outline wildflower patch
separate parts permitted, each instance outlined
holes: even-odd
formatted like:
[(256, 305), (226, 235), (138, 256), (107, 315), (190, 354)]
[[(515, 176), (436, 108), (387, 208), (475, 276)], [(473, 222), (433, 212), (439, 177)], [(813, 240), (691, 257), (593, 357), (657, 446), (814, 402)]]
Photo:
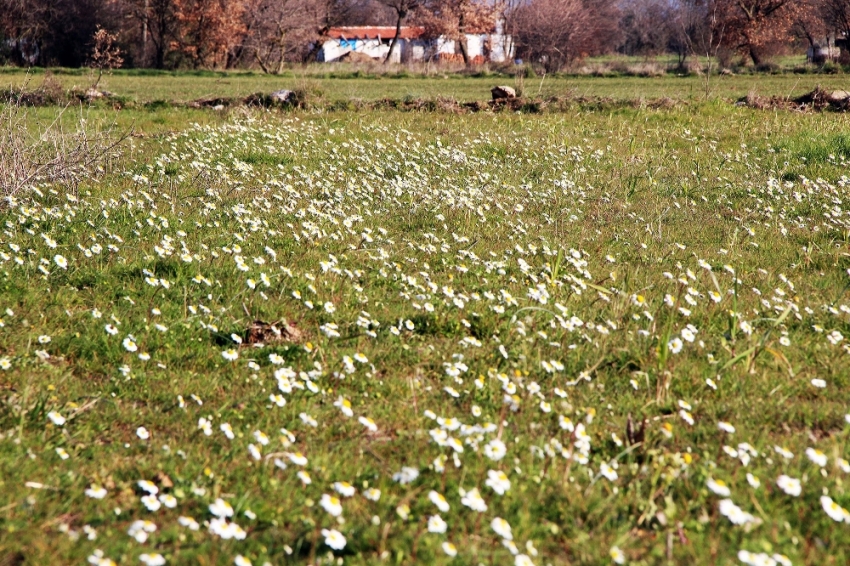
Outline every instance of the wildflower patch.
[(847, 563), (850, 537), (847, 437), (850, 421), (849, 181), (841, 152), (810, 162), (793, 150), (793, 139), (841, 127), (835, 115), (793, 114), (778, 133), (761, 112), (732, 107), (714, 111), (684, 108), (586, 112), (575, 116), (366, 114), (252, 113), (224, 116), (132, 141), (119, 170), (71, 187), (43, 181), (0, 206), (0, 483), (0, 545), (34, 563), (147, 564), (372, 564), (377, 563), (538, 564), (806, 564)]

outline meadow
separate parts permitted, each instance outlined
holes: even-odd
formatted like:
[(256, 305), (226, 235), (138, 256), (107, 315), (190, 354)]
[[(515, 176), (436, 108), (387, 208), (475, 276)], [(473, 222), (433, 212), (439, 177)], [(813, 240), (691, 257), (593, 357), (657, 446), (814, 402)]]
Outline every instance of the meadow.
[[(42, 180), (0, 204), (0, 564), (517, 564), (665, 564), (840, 565), (850, 563), (850, 299), (849, 134), (846, 114), (750, 109), (715, 97), (661, 109), (630, 107), (533, 115), (509, 113), (267, 111), (236, 108), (219, 112), (168, 106), (118, 111), (102, 106), (66, 109), (58, 124), (129, 134), (109, 155), (57, 184)], [(35, 145), (59, 112), (51, 107), (4, 110), (23, 119)], [(400, 91), (435, 87), (423, 79), (382, 80)], [(765, 77), (767, 84), (784, 93), (798, 79)], [(640, 92), (643, 79), (622, 79), (626, 91)]]
[[(598, 69), (600, 73), (541, 75), (518, 78), (513, 74), (481, 69), (469, 74), (437, 66), (402, 67), (364, 66), (337, 64), (297, 67), (277, 76), (248, 72), (117, 70), (103, 77), (99, 87), (113, 93), (123, 102), (133, 105), (149, 105), (159, 103), (184, 103), (207, 98), (241, 98), (260, 92), (268, 93), (280, 89), (308, 91), (314, 99), (326, 102), (450, 98), (463, 103), (490, 99), (490, 88), (497, 84), (506, 84), (519, 90), (527, 97), (598, 97), (619, 100), (647, 100), (667, 97), (679, 101), (701, 102), (718, 99), (735, 100), (752, 93), (763, 96), (794, 97), (807, 93), (818, 85), (827, 90), (848, 90), (846, 77), (842, 74), (822, 74), (801, 68), (795, 73), (791, 67), (778, 74), (755, 74), (709, 75), (663, 73), (657, 76), (630, 76), (611, 71), (611, 61), (589, 63), (589, 69)], [(97, 79), (89, 69), (35, 69), (30, 71), (0, 66), (0, 91), (41, 88), (45, 84), (65, 90), (85, 91)], [(622, 66), (640, 69), (647, 65), (656, 73), (668, 67), (658, 63), (633, 61)]]

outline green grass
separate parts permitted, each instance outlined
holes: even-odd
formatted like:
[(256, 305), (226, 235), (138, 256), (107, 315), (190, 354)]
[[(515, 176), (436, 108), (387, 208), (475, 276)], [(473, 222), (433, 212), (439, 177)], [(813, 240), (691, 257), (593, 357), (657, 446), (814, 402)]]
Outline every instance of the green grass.
[[(527, 97), (567, 96), (606, 97), (616, 99), (653, 99), (665, 97), (692, 102), (708, 99), (738, 99), (753, 91), (759, 95), (790, 97), (802, 95), (819, 85), (828, 90), (846, 88), (844, 75), (792, 74), (749, 74), (711, 77), (666, 75), (653, 77), (563, 75), (517, 79), (512, 76), (467, 76), (433, 67), (428, 74), (404, 73), (370, 74), (345, 67), (337, 71), (326, 70), (320, 65), (290, 71), (279, 77), (249, 72), (159, 72), (140, 70), (121, 70), (103, 78), (100, 86), (124, 100), (140, 103), (186, 102), (198, 99), (220, 97), (243, 97), (260, 92), (268, 93), (281, 89), (300, 89), (310, 91), (314, 97), (329, 101), (365, 100), (450, 97), (462, 102), (488, 100), (491, 88), (500, 83), (519, 88)], [(7, 68), (0, 75), (0, 85), (3, 89), (40, 86), (43, 81), (43, 70), (29, 72)], [(67, 90), (85, 90), (93, 82), (86, 70), (57, 70), (52, 78)]]
[[(847, 472), (850, 390), (848, 272), (847, 117), (843, 114), (762, 111), (697, 100), (668, 110), (626, 108), (545, 115), (370, 112), (218, 112), (171, 108), (83, 111), (87, 122), (134, 129), (117, 169), (82, 179), (77, 187), (44, 185), (0, 208), (0, 362), (0, 520), (0, 563), (81, 564), (96, 550), (120, 564), (138, 564), (141, 553), (159, 553), (171, 564), (232, 564), (239, 554), (256, 563), (449, 564), (442, 542), (457, 547), (456, 564), (511, 564), (515, 559), (490, 524), (498, 516), (509, 522), (517, 549), (535, 564), (610, 564), (614, 546), (633, 564), (736, 564), (738, 550), (784, 554), (796, 565), (847, 564), (849, 528), (826, 516), (822, 494), (850, 509)], [(211, 503), (228, 501), (246, 539), (229, 541), (210, 531)], [(708, 479), (725, 481), (749, 525), (737, 526), (721, 513)], [(342, 498), (342, 521), (321, 508), (322, 494), (335, 494), (333, 482), (349, 482), (357, 494)], [(138, 481), (150, 480), (177, 505), (147, 511)], [(254, 320), (277, 324), (283, 340), (268, 332), (263, 348), (248, 344)], [(622, 89), (667, 88), (676, 78), (623, 80)], [(136, 520), (150, 520), (157, 528), (142, 544), (127, 534)], [(488, 506), (480, 513), (462, 504), (461, 491), (476, 487)], [(503, 471), (511, 483), (504, 496), (487, 486), (488, 471)], [(803, 483), (799, 497), (785, 494), (776, 483), (783, 473)], [(320, 531), (335, 528), (346, 538), (345, 548), (333, 552)], [(28, 109), (32, 128), (55, 118), (55, 108)], [(176, 77), (188, 92), (205, 92), (202, 77)], [(446, 520), (447, 533), (428, 533), (427, 522), (435, 514)], [(442, 513), (427, 497), (432, 490), (444, 494), (451, 509)], [(493, 461), (484, 447), (499, 438), (506, 456)], [(440, 429), (461, 442), (462, 454), (438, 441)], [(393, 478), (406, 466), (420, 473), (406, 485)], [(824, 468), (805, 456), (808, 447), (823, 451)], [(85, 495), (91, 485), (107, 489), (103, 500)], [(330, 83), (332, 92), (345, 92), (352, 79)], [(194, 517), (198, 532), (181, 525), (178, 517)], [(589, 446), (568, 428), (584, 425)], [(378, 502), (363, 497), (370, 487), (382, 491)], [(198, 427), (201, 418), (212, 422), (209, 437)], [(81, 114), (68, 111), (62, 119), (72, 126)], [(303, 467), (289, 459), (297, 451), (308, 459)], [(489, 84), (447, 78), (443, 84)], [(335, 402), (348, 399), (352, 417)], [(357, 419), (373, 419), (374, 432)]]

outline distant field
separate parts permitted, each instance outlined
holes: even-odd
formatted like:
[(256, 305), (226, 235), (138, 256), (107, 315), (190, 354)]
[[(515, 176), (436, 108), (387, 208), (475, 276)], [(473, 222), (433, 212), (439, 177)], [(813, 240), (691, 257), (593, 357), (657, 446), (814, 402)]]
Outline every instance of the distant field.
[[(119, 71), (103, 79), (101, 87), (136, 102), (165, 101), (183, 102), (208, 97), (243, 97), (253, 93), (287, 89), (307, 88), (330, 101), (355, 99), (374, 100), (383, 98), (402, 99), (407, 97), (420, 98), (450, 97), (462, 102), (488, 99), (491, 86), (506, 83), (510, 86), (521, 87), (527, 96), (586, 96), (631, 99), (668, 97), (679, 100), (701, 100), (707, 97), (734, 99), (744, 96), (751, 91), (770, 96), (796, 96), (812, 90), (817, 84), (829, 89), (850, 89), (850, 80), (844, 75), (797, 74), (712, 76), (706, 85), (705, 77), (665, 75), (658, 77), (615, 76), (611, 77), (581, 76), (533, 77), (519, 81), (509, 76), (469, 77), (454, 73), (423, 75), (377, 75), (368, 78), (353, 76), (351, 70), (327, 69), (317, 66), (311, 66), (302, 71), (290, 71), (287, 75), (278, 77), (252, 73), (160, 73), (138, 74), (134, 72)], [(38, 87), (45, 77), (42, 71), (27, 73), (21, 69), (0, 69), (0, 88)], [(68, 72), (58, 72), (53, 76), (66, 89), (85, 89), (92, 81), (85, 71), (75, 70)]]

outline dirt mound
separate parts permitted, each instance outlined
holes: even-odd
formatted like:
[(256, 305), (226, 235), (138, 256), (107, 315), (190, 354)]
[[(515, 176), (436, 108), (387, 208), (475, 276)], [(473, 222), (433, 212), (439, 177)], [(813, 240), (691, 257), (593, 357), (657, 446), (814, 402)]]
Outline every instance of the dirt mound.
[(850, 92), (842, 90), (829, 91), (818, 86), (814, 90), (795, 98), (772, 96), (774, 97), (765, 97), (752, 92), (736, 101), (736, 105), (760, 109), (779, 109), (797, 111), (832, 111), (843, 112), (850, 109)]
[(372, 109), (379, 110), (396, 110), (410, 112), (441, 112), (459, 114), (473, 112), (477, 112), (488, 107), (487, 103), (479, 102), (472, 102), (462, 103), (448, 97), (438, 97), (433, 99), (421, 98), (410, 98), (400, 99), (384, 98), (367, 105)]
[(818, 110), (826, 110), (828, 109), (842, 111), (846, 111), (850, 105), (850, 92), (842, 90), (828, 91), (818, 86), (813, 91), (795, 99), (794, 102), (799, 105), (806, 105)]
[(207, 98), (197, 99), (187, 104), (190, 108), (204, 108), (221, 109), (229, 107), (240, 102), (238, 99), (221, 97), (209, 97)]
[(256, 344), (272, 344), (278, 342), (300, 342), (305, 334), (293, 322), (280, 321), (271, 324), (260, 320), (256, 320), (244, 331), (243, 344), (253, 345)]
[(364, 53), (353, 51), (351, 51), (341, 56), (338, 60), (339, 62), (360, 63), (370, 63), (381, 60), (378, 58), (374, 58)]

